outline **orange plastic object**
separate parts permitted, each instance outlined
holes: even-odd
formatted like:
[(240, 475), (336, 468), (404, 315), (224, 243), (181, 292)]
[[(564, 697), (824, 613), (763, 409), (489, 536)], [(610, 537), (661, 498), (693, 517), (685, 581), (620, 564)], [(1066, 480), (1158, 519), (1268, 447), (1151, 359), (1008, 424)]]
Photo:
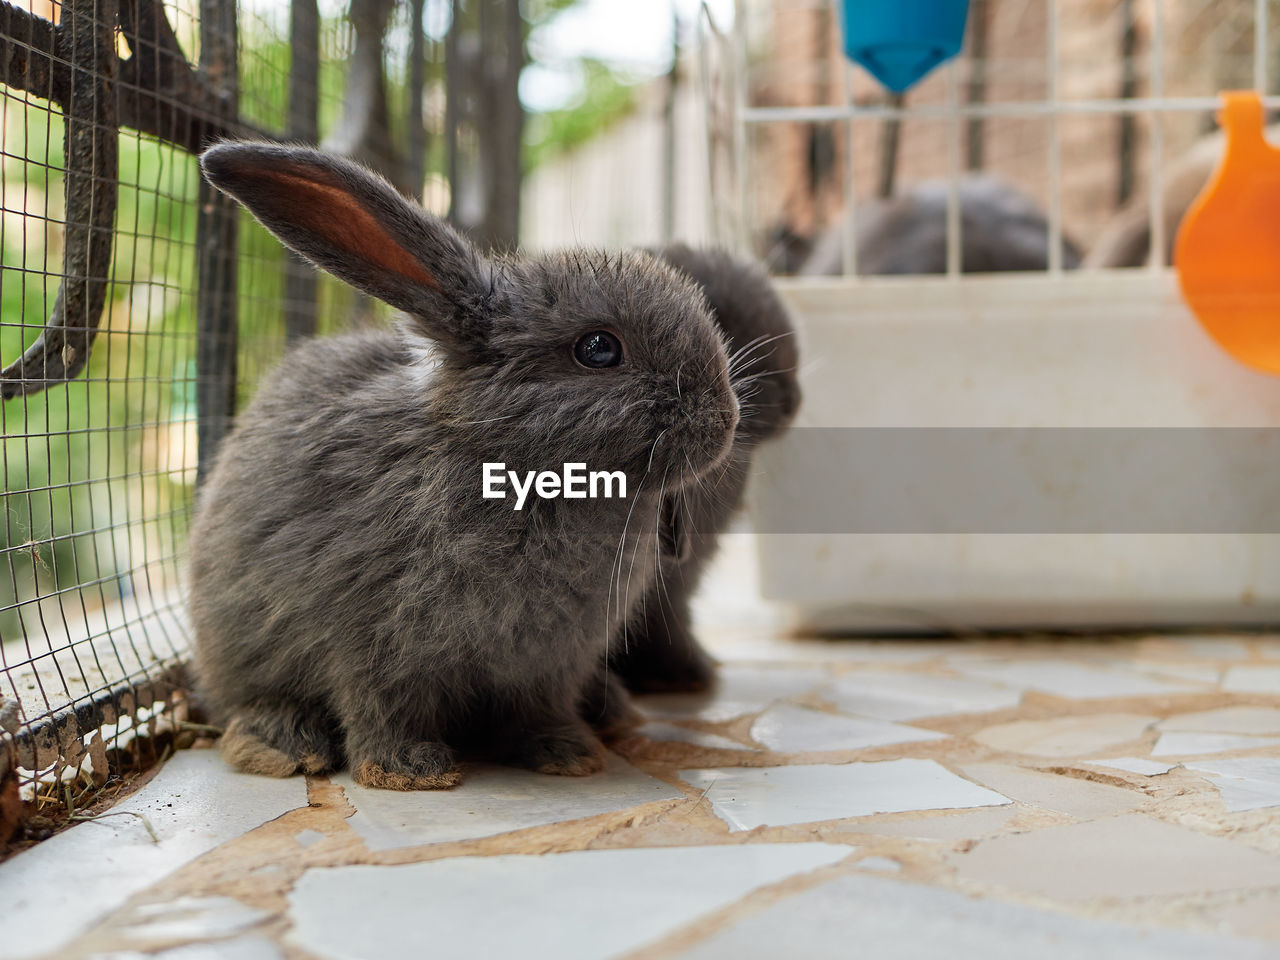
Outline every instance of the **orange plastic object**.
[(1280, 373), (1280, 150), (1270, 145), (1264, 137), (1264, 107), (1258, 95), (1252, 92), (1223, 93), (1224, 105), (1218, 116), (1227, 136), (1223, 159), (1208, 184), (1189, 209), (1178, 232), (1173, 256), (1183, 296), (1205, 329), (1232, 356), (1243, 363), (1270, 373)]

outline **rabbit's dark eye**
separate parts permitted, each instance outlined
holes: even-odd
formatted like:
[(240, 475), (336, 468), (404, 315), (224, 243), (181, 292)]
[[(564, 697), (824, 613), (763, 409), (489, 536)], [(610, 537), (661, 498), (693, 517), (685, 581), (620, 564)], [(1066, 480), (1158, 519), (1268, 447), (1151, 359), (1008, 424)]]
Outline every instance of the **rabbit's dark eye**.
[(581, 365), (590, 368), (603, 368), (616, 366), (622, 361), (622, 344), (614, 334), (606, 331), (593, 331), (581, 337), (574, 346), (574, 356)]

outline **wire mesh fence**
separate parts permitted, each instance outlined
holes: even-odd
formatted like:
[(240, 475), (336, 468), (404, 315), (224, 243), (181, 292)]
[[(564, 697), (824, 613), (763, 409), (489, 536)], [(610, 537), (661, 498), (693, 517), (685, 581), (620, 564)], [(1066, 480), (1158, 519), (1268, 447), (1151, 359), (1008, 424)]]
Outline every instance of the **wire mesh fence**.
[[(353, 31), (343, 10), (318, 11), (309, 0), (254, 9), (216, 0), (30, 0), (25, 7), (0, 2), (0, 341), (3, 455), (0, 466), (0, 747), (6, 804), (20, 800), (40, 813), (66, 818), (173, 743), (186, 721), (184, 660), (189, 641), (181, 600), (183, 545), (199, 475), (245, 394), (293, 335), (342, 323), (354, 306), (344, 289), (323, 281), (200, 181), (195, 153), (222, 135), (311, 138), (337, 125)], [(376, 62), (402, 88), (407, 43)]]

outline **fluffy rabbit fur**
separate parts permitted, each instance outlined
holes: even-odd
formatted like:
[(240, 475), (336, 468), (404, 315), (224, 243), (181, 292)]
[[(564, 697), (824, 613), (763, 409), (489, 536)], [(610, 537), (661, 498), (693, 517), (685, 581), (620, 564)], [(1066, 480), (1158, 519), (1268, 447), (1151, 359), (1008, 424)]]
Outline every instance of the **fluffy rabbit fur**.
[[(739, 419), (724, 342), (695, 283), (649, 255), (581, 252), (527, 259), (485, 259), (453, 231), (355, 164), (305, 148), (227, 142), (202, 156), (203, 172), (292, 248), (337, 276), (408, 314), (400, 329), (312, 341), (289, 354), (240, 416), (201, 492), (191, 537), (190, 590), (199, 690), (212, 715), (226, 726), (224, 753), (244, 770), (281, 776), (350, 766), (358, 784), (397, 789), (445, 788), (458, 782), (455, 749), (556, 774), (587, 774), (602, 767), (602, 747), (582, 716), (585, 702), (607, 724), (627, 711), (621, 690), (603, 690), (601, 653), (656, 574), (658, 550), (682, 553), (681, 533), (670, 524), (672, 497), (724, 463)], [(537, 499), (515, 512), (512, 499), (482, 499), (482, 463), (499, 461), (522, 474), (577, 462), (627, 473), (626, 499)], [(590, 369), (574, 359), (580, 337), (604, 329), (622, 341), (622, 362)]]
[(729, 344), (731, 378), (742, 409), (731, 456), (723, 464), (684, 489), (675, 505), (677, 522), (687, 527), (688, 551), (684, 558), (665, 553), (657, 581), (649, 588), (611, 653), (611, 665), (633, 692), (705, 690), (713, 681), (713, 662), (692, 635), (689, 601), (716, 549), (718, 537), (741, 505), (751, 461), (757, 445), (779, 434), (790, 424), (802, 398), (796, 374), (798, 359), (795, 331), (786, 309), (761, 269), (716, 250), (695, 250), (679, 243), (654, 252), (696, 282), (705, 294), (714, 318)]

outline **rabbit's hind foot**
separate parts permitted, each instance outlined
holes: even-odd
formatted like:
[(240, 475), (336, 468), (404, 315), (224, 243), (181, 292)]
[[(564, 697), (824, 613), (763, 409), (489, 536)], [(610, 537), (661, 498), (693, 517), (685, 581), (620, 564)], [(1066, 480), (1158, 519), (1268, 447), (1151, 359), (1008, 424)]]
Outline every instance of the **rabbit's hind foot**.
[(446, 745), (432, 741), (425, 741), (408, 746), (378, 760), (364, 758), (353, 764), (353, 779), (358, 785), (370, 788), (402, 791), (451, 789), (461, 783), (461, 773), (455, 766), (452, 754)]

